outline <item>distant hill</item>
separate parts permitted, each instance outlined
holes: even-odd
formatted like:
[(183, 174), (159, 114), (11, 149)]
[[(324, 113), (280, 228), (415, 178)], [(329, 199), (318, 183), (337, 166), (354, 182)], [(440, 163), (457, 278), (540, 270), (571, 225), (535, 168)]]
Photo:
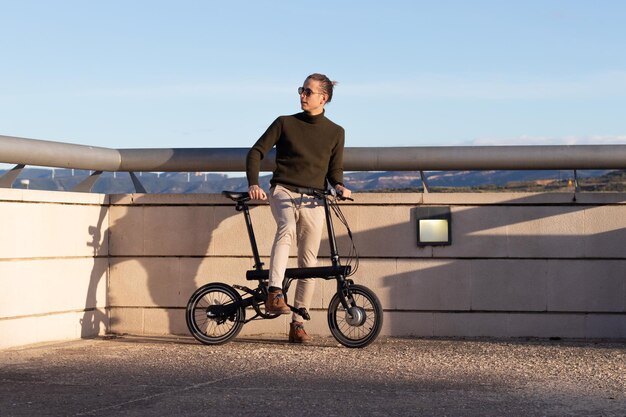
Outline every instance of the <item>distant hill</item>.
[[(487, 191), (556, 190), (573, 188), (574, 171), (438, 171), (425, 173), (429, 189), (436, 191)], [(218, 193), (224, 190), (245, 190), (247, 186), (246, 178), (242, 176), (231, 177), (225, 174), (209, 173), (138, 173), (138, 178), (149, 193)], [(345, 174), (345, 182), (353, 191), (414, 191), (424, 189), (419, 172), (387, 171), (385, 172), (350, 172)], [(66, 169), (25, 168), (13, 184), (13, 188), (26, 188), (46, 190), (70, 190), (90, 175), (90, 171)], [(626, 190), (626, 170), (584, 170), (577, 173), (581, 189), (616, 191)], [(136, 192), (128, 173), (107, 173), (101, 175), (91, 191), (109, 194)], [(270, 175), (263, 175), (261, 179), (261, 185), (268, 188)], [(0, 175), (4, 174), (7, 170), (0, 170)]]
[[(575, 185), (574, 170), (545, 170), (529, 171), (448, 171), (426, 172), (425, 176), (430, 191), (508, 191), (569, 189)], [(354, 190), (361, 191), (379, 190), (383, 191), (422, 190), (423, 186), (419, 172), (389, 171), (385, 172), (367, 172), (349, 173), (345, 175), (346, 181)], [(576, 172), (578, 181), (581, 187), (593, 184), (594, 189), (605, 189), (611, 181), (614, 187), (626, 189), (626, 186), (620, 185), (620, 178), (619, 173), (624, 171), (600, 170), (582, 170)]]

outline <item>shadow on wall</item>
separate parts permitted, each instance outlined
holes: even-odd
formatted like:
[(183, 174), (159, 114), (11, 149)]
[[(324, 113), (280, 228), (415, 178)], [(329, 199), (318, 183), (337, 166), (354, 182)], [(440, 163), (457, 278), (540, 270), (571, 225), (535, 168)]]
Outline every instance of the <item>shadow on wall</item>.
[[(615, 217), (611, 212), (615, 207), (600, 205), (545, 205), (545, 198), (539, 195), (504, 201), (497, 206), (459, 207), (453, 213), (451, 246), (418, 248), (416, 244), (416, 218), (412, 209), (409, 222), (355, 232), (355, 244), (366, 248), (355, 281), (371, 287), (377, 292), (386, 310), (399, 313), (387, 315), (386, 326), (392, 334), (429, 336), (448, 335), (486, 336), (508, 335), (511, 324), (504, 315), (493, 315), (500, 312), (539, 313), (543, 312), (626, 313), (626, 290), (622, 272), (626, 266), (622, 249), (626, 243), (626, 230), (618, 224), (604, 224)], [(515, 318), (518, 331), (528, 331), (527, 336), (549, 336), (580, 337), (584, 329), (573, 330), (550, 324), (556, 334), (532, 334), (537, 320), (549, 320), (519, 313)], [(479, 323), (453, 313), (492, 313), (489, 320)], [(436, 328), (434, 313), (450, 314)], [(585, 214), (592, 210), (605, 210), (602, 214)], [(411, 314), (404, 320), (398, 320), (402, 313)], [(612, 316), (607, 323), (620, 322)], [(374, 279), (367, 271), (372, 268)], [(615, 336), (621, 331), (615, 328)], [(340, 241), (345, 248), (345, 239)], [(552, 315), (549, 319), (559, 320)]]
[[(185, 308), (187, 301), (195, 289), (209, 281), (227, 281), (229, 276), (216, 276), (210, 272), (216, 269), (223, 272), (226, 260), (218, 257), (212, 257), (215, 233), (223, 222), (237, 214), (231, 206), (222, 207), (213, 203), (175, 204), (155, 204), (152, 196), (133, 196), (133, 201), (126, 205), (116, 205), (112, 211), (110, 235), (110, 249), (111, 270), (110, 281), (111, 329), (115, 333), (118, 326), (122, 331), (143, 334), (188, 334), (185, 322)], [(241, 262), (244, 272), (249, 262), (245, 259)]]
[[(106, 300), (98, 300), (98, 288), (102, 285), (101, 281), (107, 279), (108, 262), (107, 245), (102, 235), (103, 223), (106, 218), (108, 209), (101, 206), (96, 226), (88, 226), (88, 232), (93, 238), (85, 244), (93, 249), (93, 267), (91, 272), (87, 290), (83, 317), (80, 321), (81, 333), (81, 338), (88, 338), (96, 336), (102, 331), (107, 330), (108, 322), (104, 308), (106, 304)], [(103, 311), (98, 308), (102, 306)]]
[[(438, 335), (433, 318), (434, 313), (565, 312), (625, 312), (626, 290), (622, 272), (626, 266), (622, 249), (626, 243), (626, 230), (618, 224), (605, 224), (597, 219), (611, 219), (611, 213), (585, 215), (590, 210), (624, 210), (624, 208), (598, 205), (562, 204), (546, 205), (545, 196), (537, 195), (507, 201), (491, 206), (453, 208), (452, 246), (418, 248), (416, 244), (416, 220), (411, 207), (395, 208), (405, 213), (405, 220), (400, 222), (385, 216), (385, 206), (365, 210), (380, 210), (377, 220), (379, 227), (359, 223), (353, 208), (346, 204), (345, 214), (351, 224), (356, 245), (362, 257), (355, 281), (371, 288), (378, 294), (388, 314), (385, 319), (387, 332), (397, 335)], [(114, 310), (122, 311), (120, 327), (130, 332), (187, 334), (183, 307), (194, 290), (208, 281), (245, 284), (244, 274), (252, 265), (247, 237), (238, 235), (243, 229), (243, 218), (227, 200), (222, 204), (154, 204), (154, 198), (138, 196), (128, 205), (117, 205), (112, 212), (110, 236), (111, 283), (110, 304)], [(495, 320), (484, 327), (473, 327), (455, 316), (447, 330), (456, 334), (479, 335), (506, 334), (508, 324)], [(267, 254), (275, 229), (268, 209), (252, 216), (261, 252)], [(345, 254), (349, 241), (335, 221), (339, 246)], [(328, 242), (325, 238), (320, 249), (320, 262), (327, 261)], [(119, 318), (112, 313), (111, 325), (114, 330)], [(410, 318), (400, 318), (403, 313), (411, 314)], [(566, 334), (550, 334), (546, 336), (570, 336)], [(95, 268), (93, 277), (101, 276)]]

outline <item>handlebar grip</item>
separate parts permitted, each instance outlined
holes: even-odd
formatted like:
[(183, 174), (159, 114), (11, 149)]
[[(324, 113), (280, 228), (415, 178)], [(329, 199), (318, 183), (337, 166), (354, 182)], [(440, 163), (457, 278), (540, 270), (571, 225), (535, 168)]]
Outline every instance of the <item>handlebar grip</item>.
[(354, 199), (350, 197), (344, 197), (342, 193), (333, 188), (331, 194), (333, 194), (338, 198), (341, 200), (355, 201), (354, 200)]

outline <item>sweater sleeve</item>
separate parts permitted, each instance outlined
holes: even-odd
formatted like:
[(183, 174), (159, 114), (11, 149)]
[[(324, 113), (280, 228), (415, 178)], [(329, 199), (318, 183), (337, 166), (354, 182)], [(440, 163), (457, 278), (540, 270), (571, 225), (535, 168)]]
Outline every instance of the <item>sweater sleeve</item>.
[(340, 127), (337, 136), (337, 141), (331, 155), (328, 169), (327, 178), (330, 183), (333, 187), (338, 184), (343, 184), (343, 157), (345, 138), (345, 133), (344, 129)]
[(277, 118), (268, 128), (262, 136), (257, 141), (249, 151), (247, 155), (246, 164), (246, 174), (249, 186), (255, 185), (259, 185), (259, 176), (261, 161), (277, 142), (280, 137), (282, 129), (280, 118)]

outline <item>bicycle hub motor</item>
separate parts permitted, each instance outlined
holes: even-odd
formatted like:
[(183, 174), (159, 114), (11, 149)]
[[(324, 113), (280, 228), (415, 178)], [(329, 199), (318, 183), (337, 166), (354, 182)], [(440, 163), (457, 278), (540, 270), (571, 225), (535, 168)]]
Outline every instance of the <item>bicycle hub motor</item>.
[(360, 307), (356, 306), (354, 307), (350, 307), (346, 312), (346, 322), (351, 326), (356, 326), (354, 327), (362, 326), (365, 322), (366, 318), (366, 314), (364, 309)]

